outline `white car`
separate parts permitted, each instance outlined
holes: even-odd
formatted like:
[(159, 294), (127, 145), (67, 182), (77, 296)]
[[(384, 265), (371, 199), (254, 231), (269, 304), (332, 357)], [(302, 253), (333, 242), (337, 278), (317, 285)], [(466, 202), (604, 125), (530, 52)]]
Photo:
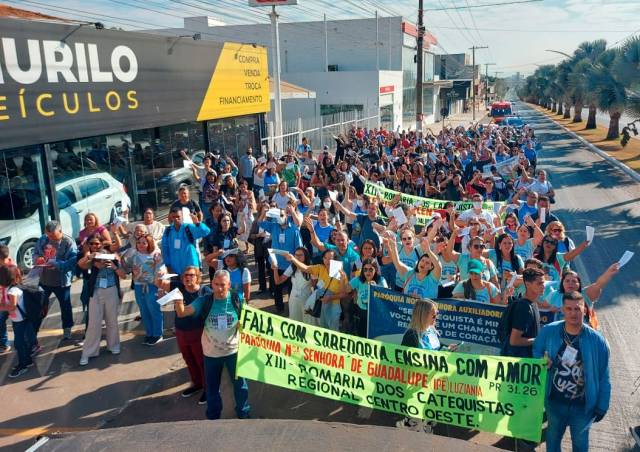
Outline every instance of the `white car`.
[[(102, 224), (106, 224), (130, 208), (131, 202), (122, 184), (109, 174), (102, 172), (78, 177), (56, 184), (57, 199), (63, 233), (73, 238), (78, 237), (80, 231), (84, 226), (84, 216), (90, 212), (95, 213)], [(39, 190), (34, 188), (21, 188), (0, 194), (0, 205), (11, 206), (0, 214), (0, 242), (9, 246), (12, 259), (24, 270), (32, 269), (34, 245), (42, 234), (39, 218), (39, 212), (41, 205)]]

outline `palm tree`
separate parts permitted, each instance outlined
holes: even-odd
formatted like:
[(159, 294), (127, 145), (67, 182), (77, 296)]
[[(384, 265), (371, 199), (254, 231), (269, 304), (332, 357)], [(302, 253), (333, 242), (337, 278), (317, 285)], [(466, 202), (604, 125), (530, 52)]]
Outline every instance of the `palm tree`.
[(640, 118), (640, 36), (635, 36), (625, 42), (620, 51), (621, 57), (616, 63), (615, 71), (618, 73), (620, 81), (627, 89), (627, 93), (628, 101), (626, 110), (629, 114)]
[(596, 112), (597, 114), (596, 100), (592, 92), (587, 89), (586, 81), (586, 72), (588, 68), (596, 62), (599, 57), (606, 49), (606, 40), (600, 39), (601, 40), (587, 41), (581, 43), (575, 51), (576, 57), (581, 60), (584, 59), (586, 64), (583, 68), (585, 72), (579, 82), (583, 85), (581, 88), (585, 96), (584, 99), (589, 108), (589, 112), (587, 122), (585, 129), (596, 129)]
[(574, 116), (572, 122), (577, 123), (582, 122), (582, 110), (589, 97), (589, 93), (586, 87), (586, 73), (591, 64), (586, 58), (580, 58), (573, 61), (572, 70), (569, 74), (567, 80), (574, 105)]
[(621, 115), (625, 108), (627, 101), (626, 89), (619, 76), (619, 72), (620, 65), (624, 66), (623, 55), (619, 49), (614, 48), (605, 50), (599, 57), (596, 62), (587, 72), (586, 81), (588, 89), (594, 93), (597, 108), (605, 112), (609, 113), (610, 118), (609, 127), (606, 139), (617, 139), (619, 136), (619, 120)]

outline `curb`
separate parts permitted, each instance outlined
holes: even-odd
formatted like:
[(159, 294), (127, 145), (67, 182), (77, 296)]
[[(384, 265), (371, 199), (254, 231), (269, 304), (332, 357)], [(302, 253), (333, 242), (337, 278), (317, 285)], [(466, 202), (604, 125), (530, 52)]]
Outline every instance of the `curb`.
[(606, 161), (620, 170), (629, 176), (637, 182), (640, 182), (640, 174), (635, 171), (625, 164), (614, 158), (609, 155), (585, 139), (558, 122), (551, 118), (545, 113), (533, 108), (537, 111), (543, 114), (548, 119), (578, 140), (584, 144), (587, 148), (601, 157)]

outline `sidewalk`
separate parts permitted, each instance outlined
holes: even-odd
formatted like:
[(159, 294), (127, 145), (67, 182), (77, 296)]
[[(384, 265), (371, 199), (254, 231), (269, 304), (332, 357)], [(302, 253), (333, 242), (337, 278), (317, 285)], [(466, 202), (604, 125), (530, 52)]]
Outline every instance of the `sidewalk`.
[[(446, 118), (445, 123), (446, 127), (469, 126), (473, 121), (473, 112), (470, 111), (466, 113), (455, 114)], [(489, 122), (489, 118), (487, 116), (487, 112), (484, 108), (476, 110), (475, 116), (475, 122), (477, 122), (485, 124)], [(423, 125), (425, 130), (430, 129), (437, 135), (442, 128), (442, 120), (437, 122), (427, 122)]]
[(583, 122), (579, 123), (571, 123), (572, 119), (563, 119), (561, 115), (557, 115), (542, 107), (532, 104), (527, 103), (527, 105), (544, 114), (554, 121), (570, 130), (597, 147), (611, 157), (626, 165), (636, 172), (640, 172), (640, 140), (632, 138), (623, 149), (619, 139), (611, 140), (606, 140), (607, 130), (607, 126), (597, 125), (597, 129), (585, 130), (586, 119), (583, 115)]

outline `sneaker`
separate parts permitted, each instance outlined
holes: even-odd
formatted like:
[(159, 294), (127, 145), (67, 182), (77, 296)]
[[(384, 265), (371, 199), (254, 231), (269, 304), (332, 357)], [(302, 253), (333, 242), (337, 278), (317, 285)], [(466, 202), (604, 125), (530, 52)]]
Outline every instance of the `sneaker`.
[(26, 366), (16, 366), (8, 376), (10, 378), (16, 378), (22, 375), (27, 372), (28, 372), (28, 367)]
[(144, 345), (150, 345), (148, 344), (151, 339), (151, 337), (149, 336), (145, 336), (145, 337), (142, 343)]
[(399, 428), (406, 429), (412, 431), (420, 431), (424, 428), (422, 427), (423, 422), (412, 418), (405, 417), (405, 418), (400, 420), (396, 422), (396, 427)]
[(115, 355), (119, 355), (121, 353), (120, 348), (118, 348), (110, 350), (111, 354)]
[(638, 447), (640, 447), (640, 426), (635, 426), (637, 427), (630, 427), (631, 434), (635, 441)]
[(31, 356), (33, 357), (40, 353), (42, 350), (42, 346), (41, 346), (37, 344), (32, 347)]
[(80, 366), (84, 366), (88, 365), (89, 361), (90, 360), (86, 357), (82, 357), (79, 362)]
[(148, 342), (145, 342), (144, 345), (153, 346), (163, 341), (163, 337), (161, 336), (159, 337), (150, 337)]
[(200, 397), (198, 401), (198, 404), (201, 405), (206, 405), (207, 403), (206, 392), (205, 394), (204, 390)]
[(71, 328), (64, 328), (63, 331), (63, 338), (64, 340), (68, 340), (71, 339), (72, 335), (71, 332)]
[(190, 386), (190, 387), (184, 390), (181, 394), (182, 397), (185, 398), (191, 397), (193, 395), (202, 389), (203, 388), (199, 388), (192, 386)]
[(0, 354), (6, 353), (10, 351), (11, 350), (11, 346), (9, 345), (0, 345)]

